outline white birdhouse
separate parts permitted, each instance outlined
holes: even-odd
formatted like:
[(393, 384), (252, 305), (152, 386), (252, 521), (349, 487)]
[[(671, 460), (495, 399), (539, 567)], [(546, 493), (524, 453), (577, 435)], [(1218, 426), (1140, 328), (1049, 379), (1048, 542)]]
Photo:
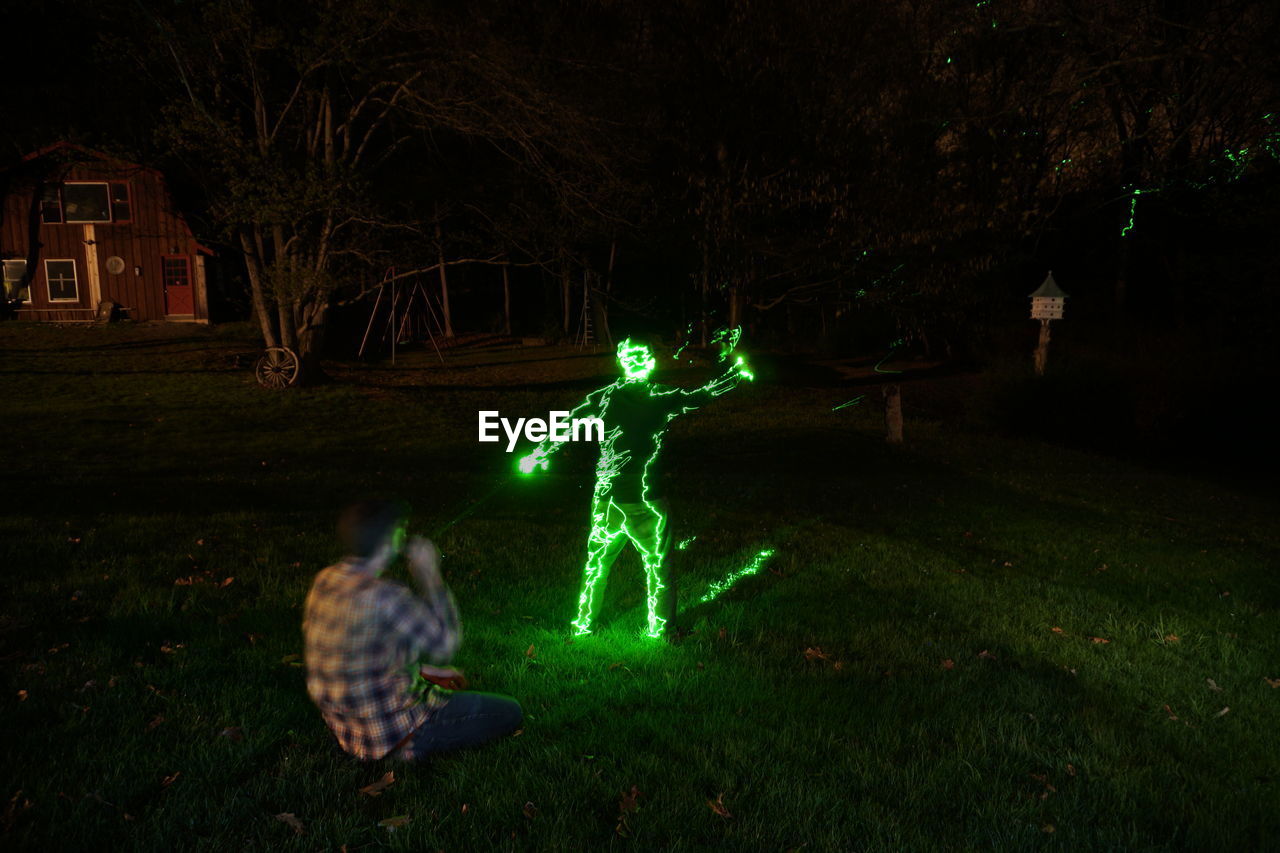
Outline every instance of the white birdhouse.
[(1059, 288), (1050, 270), (1048, 275), (1039, 288), (1030, 295), (1032, 303), (1031, 310), (1031, 318), (1041, 320), (1053, 320), (1062, 318), (1067, 294)]

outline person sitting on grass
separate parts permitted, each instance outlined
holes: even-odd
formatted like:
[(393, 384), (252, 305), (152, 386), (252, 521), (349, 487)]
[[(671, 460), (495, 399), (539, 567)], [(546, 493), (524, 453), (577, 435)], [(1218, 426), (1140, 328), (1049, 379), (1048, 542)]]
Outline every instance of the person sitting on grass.
[[(399, 502), (371, 501), (353, 505), (341, 517), (338, 531), (349, 556), (318, 573), (305, 601), (303, 626), (307, 690), (343, 750), (358, 759), (421, 759), (440, 752), (474, 746), (511, 733), (522, 724), (522, 708), (514, 699), (496, 694), (442, 689), (438, 684), (465, 685), (461, 671), (444, 668), (461, 644), (461, 631), (454, 601), (440, 574), (438, 551), (428, 539), (414, 536), (406, 545), (408, 508)], [(403, 584), (379, 577), (403, 551), (422, 594), (416, 594)]]

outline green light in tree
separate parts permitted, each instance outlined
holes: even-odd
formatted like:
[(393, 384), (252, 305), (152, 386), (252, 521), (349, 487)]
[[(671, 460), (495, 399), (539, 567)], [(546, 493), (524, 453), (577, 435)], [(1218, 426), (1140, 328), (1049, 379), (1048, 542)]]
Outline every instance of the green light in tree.
[(732, 572), (723, 579), (712, 584), (704, 595), (700, 598), (698, 603), (706, 603), (712, 601), (731, 588), (742, 578), (758, 573), (768, 559), (775, 553), (775, 549), (764, 549), (756, 554), (747, 565)]
[(903, 339), (898, 339), (891, 344), (889, 350), (886, 354), (874, 367), (875, 373), (886, 374), (899, 374), (903, 371), (890, 369), (882, 369), (881, 365), (890, 358), (896, 349), (904, 343)]
[[(755, 378), (740, 355), (724, 373), (693, 391), (658, 385), (648, 380), (657, 362), (648, 346), (626, 339), (616, 349), (622, 378), (590, 394), (569, 416), (588, 411), (605, 422), (592, 498), (591, 523), (577, 615), (571, 624), (578, 635), (590, 632), (610, 566), (629, 541), (639, 552), (646, 575), (647, 635), (661, 637), (667, 620), (658, 615), (658, 605), (666, 586), (662, 576), (667, 544), (667, 516), (653, 494), (653, 467), (660, 453), (666, 429), (672, 420), (735, 388), (742, 380)], [(549, 458), (565, 444), (547, 438), (518, 462), (519, 471), (528, 474), (539, 468), (547, 470)], [(740, 329), (718, 332), (712, 341), (721, 344), (721, 362), (732, 353), (740, 337)]]
[[(1171, 181), (1161, 186), (1144, 188), (1133, 188), (1129, 200), (1129, 213), (1128, 220), (1122, 228), (1120, 237), (1124, 238), (1134, 230), (1136, 219), (1136, 204), (1139, 196), (1171, 189), (1178, 184), (1193, 190), (1204, 190), (1213, 185), (1229, 184), (1240, 180), (1257, 156), (1256, 150), (1251, 154), (1251, 147), (1247, 146), (1234, 151), (1229, 149), (1223, 151), (1223, 156), (1229, 165), (1224, 170), (1221, 160), (1215, 159), (1210, 162), (1210, 167), (1218, 167), (1218, 173), (1211, 173), (1204, 181), (1181, 180), (1176, 182)], [(1257, 145), (1274, 158), (1280, 159), (1280, 133), (1273, 131), (1262, 136)], [(1269, 124), (1273, 124), (1274, 113), (1267, 113), (1261, 118)]]
[(865, 395), (860, 395), (844, 403), (838, 405), (832, 408), (833, 412), (855, 405), (861, 402), (865, 397)]

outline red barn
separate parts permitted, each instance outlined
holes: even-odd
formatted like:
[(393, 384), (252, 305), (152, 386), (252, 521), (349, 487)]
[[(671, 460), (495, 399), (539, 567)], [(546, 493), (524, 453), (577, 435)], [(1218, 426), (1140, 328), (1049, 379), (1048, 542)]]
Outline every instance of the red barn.
[(0, 173), (0, 258), (3, 262), (5, 294), (20, 319), (63, 322), (93, 321), (102, 302), (115, 302), (123, 316), (136, 320), (209, 322), (204, 258), (213, 253), (197, 241), (183, 217), (176, 209), (160, 172), (68, 143), (59, 143), (26, 156), (20, 163)]

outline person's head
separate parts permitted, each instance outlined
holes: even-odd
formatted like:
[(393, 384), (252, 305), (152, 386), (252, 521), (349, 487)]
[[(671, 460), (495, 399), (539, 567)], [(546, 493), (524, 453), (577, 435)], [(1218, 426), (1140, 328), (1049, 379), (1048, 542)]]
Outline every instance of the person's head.
[(656, 359), (651, 348), (647, 344), (628, 338), (619, 343), (617, 350), (617, 360), (625, 378), (629, 380), (643, 380), (649, 377), (656, 365)]
[(382, 567), (402, 551), (407, 533), (408, 507), (404, 502), (384, 500), (368, 500), (350, 506), (340, 516), (338, 527), (339, 536), (347, 554), (365, 562), (372, 562)]

